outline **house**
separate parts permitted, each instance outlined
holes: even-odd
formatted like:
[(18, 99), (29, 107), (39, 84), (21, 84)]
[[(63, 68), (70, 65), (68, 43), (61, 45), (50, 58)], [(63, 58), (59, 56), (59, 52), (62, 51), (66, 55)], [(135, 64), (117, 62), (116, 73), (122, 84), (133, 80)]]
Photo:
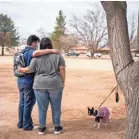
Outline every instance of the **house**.
[[(8, 48), (10, 47), (5, 46), (4, 49), (4, 55), (13, 55), (14, 53), (14, 48), (12, 47)], [(0, 56), (2, 53), (2, 46), (0, 46)]]
[[(86, 53), (90, 50), (85, 46), (73, 46), (70, 50), (70, 51), (74, 51), (85, 54)], [(109, 54), (110, 50), (108, 46), (102, 48), (100, 47), (97, 48), (99, 49), (95, 52), (106, 54)]]
[(27, 46), (25, 45), (20, 45), (22, 46), (18, 46), (14, 47), (15, 54), (16, 52), (20, 52)]
[(76, 52), (84, 54), (88, 52), (88, 48), (85, 46), (74, 46), (72, 47), (71, 47), (70, 51), (76, 51)]
[(110, 50), (108, 46), (106, 46), (102, 48), (100, 46), (97, 51), (98, 53), (102, 53), (102, 54), (106, 55), (110, 53)]
[[(110, 53), (110, 49), (107, 45), (106, 47), (98, 49), (97, 53), (98, 52), (99, 52), (103, 54), (109, 54)], [(135, 47), (131, 47), (131, 51), (130, 49), (132, 56), (133, 56), (137, 55), (135, 54), (138, 53), (138, 49)]]

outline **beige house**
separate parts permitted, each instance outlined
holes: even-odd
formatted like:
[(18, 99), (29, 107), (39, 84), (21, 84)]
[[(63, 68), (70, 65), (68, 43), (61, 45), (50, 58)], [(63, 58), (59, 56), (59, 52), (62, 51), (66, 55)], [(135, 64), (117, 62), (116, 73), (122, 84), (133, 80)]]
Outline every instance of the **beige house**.
[(15, 53), (18, 52), (22, 51), (26, 46), (27, 45), (23, 45), (15, 47), (14, 48)]
[(84, 54), (88, 52), (88, 48), (84, 46), (74, 46), (69, 50), (74, 51), (75, 51), (79, 53), (83, 53)]
[[(14, 53), (14, 48), (4, 47), (4, 55), (13, 55)], [(0, 56), (2, 53), (2, 47), (0, 45)]]
[[(25, 47), (27, 45), (23, 45), (15, 47), (10, 47), (10, 48), (5, 46), (4, 49), (4, 55), (14, 55), (14, 53), (22, 51)], [(2, 47), (0, 45), (0, 56), (2, 53)]]

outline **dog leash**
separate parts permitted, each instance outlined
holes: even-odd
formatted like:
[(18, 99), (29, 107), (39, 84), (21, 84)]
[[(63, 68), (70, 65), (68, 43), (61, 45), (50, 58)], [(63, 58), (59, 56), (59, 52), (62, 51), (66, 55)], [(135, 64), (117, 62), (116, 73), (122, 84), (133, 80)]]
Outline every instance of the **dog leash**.
[(99, 106), (99, 109), (101, 107), (108, 98), (115, 90), (118, 86), (118, 84), (117, 84), (110, 93), (105, 99)]
[[(116, 98), (116, 102), (118, 102), (119, 101), (118, 88), (119, 85), (117, 84), (110, 93), (99, 106), (99, 109), (101, 107), (111, 94), (116, 90), (117, 90), (116, 95), (117, 95)], [(117, 75), (123, 70), (130, 64), (135, 61), (133, 60), (133, 58), (131, 61), (120, 70), (116, 73), (116, 81), (117, 79)]]

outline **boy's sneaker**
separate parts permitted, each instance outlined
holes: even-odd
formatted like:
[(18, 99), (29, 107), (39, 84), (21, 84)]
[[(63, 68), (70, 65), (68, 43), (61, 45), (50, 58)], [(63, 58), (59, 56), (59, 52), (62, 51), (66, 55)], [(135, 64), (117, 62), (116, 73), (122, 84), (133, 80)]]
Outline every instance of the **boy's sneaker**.
[(45, 135), (44, 134), (46, 130), (46, 127), (42, 127), (44, 128), (39, 128), (39, 133), (37, 134), (41, 135)]
[(35, 130), (39, 129), (39, 126), (35, 126), (34, 125), (33, 130)]
[(59, 134), (63, 131), (63, 127), (59, 126), (60, 127), (55, 127), (54, 135), (55, 134)]
[(22, 130), (31, 131), (39, 129), (39, 126), (32, 126), (34, 127), (25, 128)]

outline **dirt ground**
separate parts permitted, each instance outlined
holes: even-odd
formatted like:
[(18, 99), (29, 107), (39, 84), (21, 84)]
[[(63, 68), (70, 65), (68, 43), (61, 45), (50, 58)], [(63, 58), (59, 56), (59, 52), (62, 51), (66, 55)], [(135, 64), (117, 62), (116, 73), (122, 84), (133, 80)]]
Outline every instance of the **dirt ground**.
[[(33, 131), (29, 132), (17, 129), (16, 124), (17, 126), (18, 114), (18, 103), (19, 99), (16, 81), (16, 79), (13, 75), (12, 67), (12, 63), (13, 57), (0, 57), (0, 139), (42, 139), (46, 138), (53, 139), (79, 139), (77, 138), (84, 139), (103, 139), (101, 138), (110, 139), (121, 139), (123, 138), (126, 125), (125, 115), (125, 111), (124, 98), (120, 91), (120, 102), (117, 104), (115, 101), (114, 92), (108, 99), (103, 106), (108, 106), (106, 107), (112, 108), (112, 122), (108, 126), (104, 125), (101, 126), (100, 131), (93, 127), (94, 122), (94, 118), (87, 116), (87, 106), (93, 107), (94, 105), (97, 109), (98, 106), (105, 98), (110, 92), (116, 84), (111, 62), (110, 60), (102, 59), (95, 59), (95, 60), (76, 58), (66, 58), (67, 72), (66, 86), (65, 86), (62, 104), (62, 124), (64, 127), (64, 132), (57, 136), (52, 134), (53, 128), (51, 117), (51, 110), (49, 109), (47, 116), (47, 125), (49, 132), (42, 136), (38, 135), (37, 131)], [(34, 124), (38, 124), (38, 118), (37, 105), (34, 106), (33, 113), (33, 118)]]

